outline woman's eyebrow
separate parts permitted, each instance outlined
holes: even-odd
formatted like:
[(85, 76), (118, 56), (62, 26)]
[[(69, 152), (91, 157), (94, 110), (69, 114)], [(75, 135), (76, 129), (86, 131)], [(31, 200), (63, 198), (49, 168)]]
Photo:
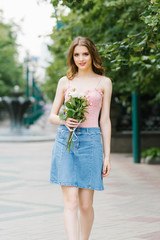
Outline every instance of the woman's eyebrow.
[[(88, 53), (90, 52), (85, 51), (87, 52), (82, 52), (82, 54)], [(79, 54), (79, 52), (75, 52), (74, 54)]]

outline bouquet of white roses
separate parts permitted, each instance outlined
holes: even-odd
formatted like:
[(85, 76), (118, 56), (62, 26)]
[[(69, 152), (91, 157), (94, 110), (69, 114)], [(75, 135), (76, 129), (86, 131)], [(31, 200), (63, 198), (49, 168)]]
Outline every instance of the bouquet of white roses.
[[(84, 113), (89, 113), (85, 110), (89, 105), (86, 95), (83, 93), (78, 93), (75, 88), (74, 90), (73, 88), (72, 92), (70, 92), (68, 96), (69, 98), (69, 100), (65, 102), (66, 109), (63, 109), (65, 113), (60, 114), (60, 118), (61, 120), (65, 120), (68, 118), (72, 118), (77, 119), (79, 123), (84, 122), (86, 119), (86, 117)], [(72, 128), (72, 130), (69, 134), (68, 140), (67, 143), (67, 148), (69, 152), (70, 150), (72, 145), (72, 150), (73, 148), (73, 135), (76, 128)]]

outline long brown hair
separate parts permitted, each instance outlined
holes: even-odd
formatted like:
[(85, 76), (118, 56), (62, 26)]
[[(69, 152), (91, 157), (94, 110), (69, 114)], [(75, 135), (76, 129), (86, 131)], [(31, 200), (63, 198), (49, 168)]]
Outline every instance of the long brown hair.
[(98, 52), (95, 46), (95, 45), (92, 40), (86, 37), (78, 36), (73, 41), (70, 46), (68, 54), (67, 63), (69, 67), (68, 72), (67, 70), (67, 75), (68, 79), (72, 80), (77, 72), (78, 72), (78, 68), (75, 63), (73, 57), (74, 50), (77, 45), (88, 47), (87, 48), (91, 56), (92, 60), (92, 70), (96, 73), (100, 75), (104, 75), (104, 72), (105, 68), (101, 66), (102, 64), (102, 62)]

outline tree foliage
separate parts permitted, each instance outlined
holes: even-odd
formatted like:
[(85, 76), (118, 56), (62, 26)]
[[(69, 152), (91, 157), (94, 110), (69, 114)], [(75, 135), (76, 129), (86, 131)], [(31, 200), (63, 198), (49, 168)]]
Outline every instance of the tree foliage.
[(0, 12), (0, 96), (8, 95), (9, 93), (12, 89), (14, 85), (18, 85), (22, 87), (23, 88), (24, 87), (23, 74), (23, 70), (22, 66), (18, 61), (18, 56), (16, 40), (16, 35), (17, 37), (16, 30), (16, 25), (13, 23), (8, 24), (4, 22), (2, 15), (2, 12)]
[(78, 1), (62, 0), (64, 1), (50, 0), (55, 10), (62, 6), (65, 6), (69, 8), (69, 12), (66, 16), (62, 11), (58, 11), (59, 15), (57, 17), (58, 22), (64, 24), (58, 31), (56, 27), (54, 27), (51, 36), (53, 43), (49, 48), (54, 57), (54, 61), (48, 69), (49, 78), (45, 85), (45, 88), (48, 92), (49, 96), (53, 99), (57, 82), (61, 76), (66, 74), (66, 59), (68, 47), (74, 38), (79, 35), (91, 38), (95, 43), (98, 48), (103, 60), (103, 64), (106, 68), (106, 75), (112, 79), (113, 83), (113, 90), (115, 94), (130, 95), (131, 91), (136, 90), (140, 91), (142, 93), (153, 94), (156, 100), (160, 100), (160, 86), (159, 82), (160, 64), (160, 4), (158, 0), (141, 0), (143, 1), (135, 0), (94, 0), (90, 1), (86, 0)]
[[(160, 90), (159, 78), (160, 70), (160, 12), (160, 3), (157, 1), (152, 1), (145, 5), (144, 11), (140, 15), (140, 19), (142, 22), (142, 29), (138, 32), (134, 34), (127, 34), (127, 37), (122, 39), (121, 41), (117, 41), (112, 43), (101, 45), (100, 51), (106, 60), (108, 68), (113, 74), (114, 78), (116, 75), (115, 82), (115, 91), (120, 93), (133, 91), (138, 89), (142, 93), (152, 94), (158, 97)], [(119, 81), (119, 75), (123, 75), (124, 79)]]

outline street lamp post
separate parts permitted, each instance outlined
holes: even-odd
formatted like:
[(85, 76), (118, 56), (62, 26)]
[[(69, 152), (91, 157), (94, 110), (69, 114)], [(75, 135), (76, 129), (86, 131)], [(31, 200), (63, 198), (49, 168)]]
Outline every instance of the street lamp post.
[(29, 98), (29, 68), (28, 63), (27, 61), (26, 75), (26, 97)]

